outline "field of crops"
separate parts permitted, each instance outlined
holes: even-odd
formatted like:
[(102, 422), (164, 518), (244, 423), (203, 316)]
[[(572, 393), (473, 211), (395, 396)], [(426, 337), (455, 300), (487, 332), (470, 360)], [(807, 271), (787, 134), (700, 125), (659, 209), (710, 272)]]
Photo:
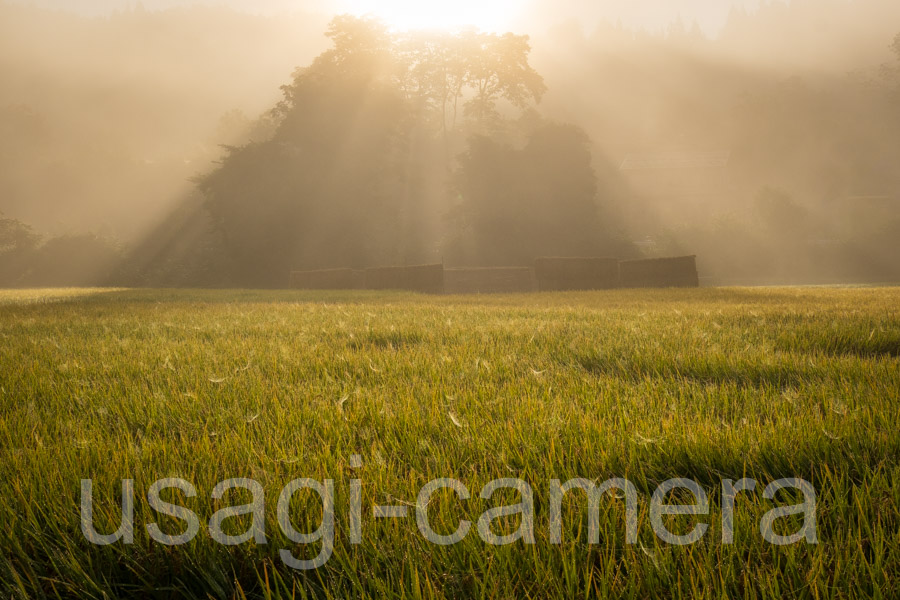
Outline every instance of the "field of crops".
[[(0, 292), (0, 597), (375, 598), (578, 598), (899, 597), (900, 576), (900, 288), (738, 288), (447, 297), (392, 293), (57, 290)], [(334, 547), (323, 567), (302, 572), (284, 564), (283, 549), (299, 560), (322, 554), (324, 542), (292, 543), (275, 514), (282, 489), (297, 478), (334, 481)], [(637, 543), (626, 543), (625, 495), (607, 494), (600, 503), (598, 543), (591, 543), (585, 495), (565, 496), (561, 544), (551, 543), (549, 526), (550, 480), (587, 479), (598, 483), (616, 477), (629, 479), (638, 491)], [(762, 489), (781, 478), (803, 478), (816, 489), (815, 544), (772, 545), (761, 536), (760, 521), (773, 507), (798, 503), (793, 491), (766, 500)], [(700, 522), (710, 525), (700, 541), (681, 546), (662, 541), (650, 526), (648, 507), (655, 487), (672, 477), (695, 480), (709, 495), (709, 514), (666, 517), (670, 531), (686, 534)], [(250, 490), (233, 490), (217, 501), (210, 496), (217, 483), (233, 478), (254, 479), (264, 488), (265, 541), (225, 546), (211, 539), (207, 521), (220, 508), (250, 503)], [(487, 509), (518, 503), (524, 494), (507, 488), (486, 499), (478, 495), (488, 481), (520, 478), (534, 488), (534, 543), (487, 544), (474, 525)], [(185, 531), (185, 521), (152, 509), (147, 488), (162, 478), (182, 478), (196, 488), (196, 496), (168, 488), (161, 497), (197, 513), (200, 531), (185, 545), (167, 546), (150, 538), (148, 524), (174, 536)], [(92, 545), (81, 531), (81, 480), (93, 480), (93, 525), (106, 535), (120, 526), (122, 480), (134, 480), (134, 541)], [(447, 536), (465, 519), (473, 527), (458, 544), (438, 545), (426, 540), (416, 523), (417, 495), (435, 478), (456, 478), (471, 494), (467, 500), (447, 488), (431, 496), (427, 514), (433, 529)], [(289, 503), (292, 527), (305, 534), (321, 529), (325, 504), (314, 492), (300, 490)], [(756, 479), (757, 489), (736, 498), (733, 543), (723, 541), (722, 480)], [(361, 486), (360, 543), (352, 543), (352, 480)], [(521, 514), (494, 519), (494, 534), (521, 532)], [(374, 518), (376, 504), (409, 508), (407, 518)], [(249, 530), (251, 515), (226, 519), (223, 529), (235, 536)], [(801, 515), (779, 520), (776, 529), (786, 536), (802, 526)]]

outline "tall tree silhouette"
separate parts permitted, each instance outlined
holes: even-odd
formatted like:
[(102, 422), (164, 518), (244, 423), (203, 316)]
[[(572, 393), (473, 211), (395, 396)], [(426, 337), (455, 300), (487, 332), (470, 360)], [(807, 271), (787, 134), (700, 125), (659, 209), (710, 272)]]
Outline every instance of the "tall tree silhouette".
[(486, 130), (499, 116), (497, 104), (501, 99), (520, 109), (539, 99), (545, 90), (542, 79), (528, 64), (529, 47), (527, 37), (466, 32), (459, 34), (392, 34), (381, 21), (344, 16), (333, 19), (326, 34), (334, 44), (307, 67), (295, 71), (292, 83), (282, 88), (283, 100), (270, 112), (277, 125), (270, 139), (230, 148), (218, 168), (198, 180), (206, 205), (229, 250), (234, 282), (255, 285), (281, 285), (289, 269), (365, 266), (410, 260), (423, 217), (421, 209), (423, 181), (435, 174), (422, 166), (423, 147), (457, 129), (460, 102), (475, 130)]
[(600, 225), (597, 209), (597, 185), (587, 136), (578, 128), (570, 125), (544, 124), (531, 133), (524, 148), (518, 149), (484, 136), (473, 136), (467, 151), (460, 158), (460, 166), (455, 175), (455, 185), (461, 201), (454, 216), (460, 230), (467, 232), (468, 240), (460, 240), (462, 245), (470, 244), (469, 254), (461, 259), (486, 266), (529, 265), (536, 256), (558, 255), (567, 256), (589, 255), (604, 249), (611, 241)]
[(392, 231), (398, 214), (397, 200), (406, 181), (402, 166), (408, 154), (407, 141), (413, 114), (396, 83), (397, 66), (386, 29), (375, 21), (338, 17), (327, 31), (335, 46), (316, 59), (310, 67), (296, 71), (292, 84), (283, 87), (284, 99), (275, 109), (279, 124), (271, 140), (232, 148), (218, 169), (199, 180), (210, 211), (224, 235), (238, 280), (259, 285), (279, 285), (290, 268), (344, 266), (361, 266), (390, 260), (397, 249)]
[(527, 36), (519, 36), (508, 33), (503, 35), (470, 33), (465, 38), (468, 59), (467, 66), (468, 85), (474, 89), (474, 95), (465, 105), (466, 114), (474, 119), (477, 124), (483, 127), (491, 127), (499, 118), (496, 107), (497, 102), (502, 98), (518, 108), (525, 108), (532, 101), (539, 101), (546, 90), (542, 77), (529, 66), (528, 59), (530, 48)]

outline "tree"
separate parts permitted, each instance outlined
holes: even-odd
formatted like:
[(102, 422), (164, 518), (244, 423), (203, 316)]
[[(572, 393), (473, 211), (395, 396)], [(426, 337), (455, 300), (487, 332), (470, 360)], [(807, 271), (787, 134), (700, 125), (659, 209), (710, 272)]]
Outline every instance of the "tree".
[(92, 233), (68, 234), (51, 238), (42, 245), (34, 258), (33, 269), (28, 278), (28, 284), (39, 286), (102, 286), (114, 283), (123, 258), (121, 251), (117, 244), (111, 240)]
[(94, 234), (69, 234), (51, 238), (45, 241), (27, 225), (15, 219), (0, 216), (0, 286), (91, 286), (111, 284), (121, 264), (122, 256), (119, 247), (112, 241)]
[(418, 98), (420, 105), (433, 115), (432, 122), (437, 122), (442, 138), (446, 142), (449, 132), (457, 128), (458, 106), (468, 80), (468, 68), (462, 36), (445, 33), (435, 33), (414, 32), (401, 42), (401, 49), (409, 66), (407, 89), (412, 97)]
[(13, 286), (21, 284), (31, 268), (35, 253), (40, 243), (41, 237), (34, 233), (31, 227), (15, 219), (3, 217), (0, 212), (0, 286)]
[(526, 37), (475, 33), (394, 35), (378, 20), (345, 16), (334, 19), (326, 32), (333, 46), (304, 68), (296, 70), (292, 82), (282, 88), (283, 100), (270, 112), (276, 124), (272, 137), (229, 148), (220, 166), (197, 180), (206, 206), (227, 247), (235, 283), (266, 286), (283, 284), (289, 270), (367, 266), (415, 261), (427, 218), (423, 216), (424, 188), (440, 189), (433, 179), (446, 177), (446, 170), (423, 164), (438, 138), (444, 139), (445, 157), (449, 131), (456, 129), (457, 106), (465, 101), (465, 114), (481, 131), (500, 116), (495, 105), (502, 99), (520, 109), (539, 99), (544, 89), (542, 78), (528, 65), (529, 44)]
[(332, 22), (328, 35), (335, 45), (306, 68), (296, 71), (292, 84), (283, 87), (283, 101), (274, 109), (279, 123), (271, 139), (230, 148), (220, 167), (198, 180), (208, 208), (227, 245), (238, 283), (267, 286), (283, 284), (289, 269), (361, 266), (394, 260), (398, 244), (392, 230), (398, 219), (399, 202), (408, 178), (402, 166), (410, 159), (407, 142), (414, 115), (399, 86), (399, 65), (392, 52), (387, 31), (378, 21), (341, 17)]
[(508, 100), (515, 108), (524, 109), (532, 101), (539, 102), (546, 90), (542, 77), (528, 64), (530, 49), (528, 36), (518, 36), (508, 33), (503, 35), (476, 33), (469, 33), (464, 37), (467, 62), (467, 83), (474, 91), (474, 96), (465, 104), (465, 111), (480, 127), (490, 127), (500, 118), (495, 107), (499, 99)]
[(542, 77), (529, 65), (528, 58), (531, 49), (528, 36), (520, 36), (509, 33), (501, 35), (467, 30), (459, 34), (413, 33), (400, 42), (408, 73), (409, 89), (439, 114), (440, 128), (444, 135), (458, 127), (459, 103), (466, 98), (463, 112), (483, 131), (488, 131), (500, 118), (497, 108), (497, 101), (505, 100), (519, 110), (525, 109), (533, 102), (539, 102), (546, 90)]
[(40, 243), (40, 236), (33, 232), (32, 228), (18, 220), (10, 218), (4, 218), (0, 212), (0, 254), (34, 249)]
[(895, 63), (885, 63), (881, 65), (880, 70), (881, 82), (884, 88), (891, 97), (900, 97), (900, 33), (894, 39), (889, 48), (896, 57)]
[(900, 90), (900, 34), (898, 34), (889, 48), (896, 55), (897, 65), (889, 64), (882, 65), (881, 70), (882, 77), (892, 89), (892, 91)]
[(460, 258), (486, 266), (529, 265), (536, 256), (573, 256), (594, 254), (608, 243), (608, 234), (601, 227), (596, 206), (597, 185), (592, 166), (588, 138), (584, 132), (571, 125), (545, 124), (531, 133), (523, 149), (517, 149), (484, 136), (473, 136), (468, 149), (460, 158), (460, 166), (455, 175), (455, 185), (461, 200), (455, 216), (458, 228), (467, 232), (468, 241), (459, 240), (460, 245), (469, 244), (468, 255)]

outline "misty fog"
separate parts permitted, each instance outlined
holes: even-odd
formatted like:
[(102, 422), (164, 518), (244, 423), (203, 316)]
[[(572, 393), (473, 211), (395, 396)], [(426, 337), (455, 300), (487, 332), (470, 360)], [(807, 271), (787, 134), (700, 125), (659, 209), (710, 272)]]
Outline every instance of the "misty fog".
[[(626, 258), (695, 254), (707, 284), (854, 283), (900, 281), (900, 5), (894, 0), (801, 0), (711, 8), (705, 2), (684, 2), (681, 17), (650, 2), (616, 5), (542, 1), (527, 3), (506, 33), (438, 32), (409, 33), (372, 20), (332, 21), (339, 4), (278, 2), (263, 11), (235, 2), (203, 7), (176, 3), (96, 3), (92, 10), (66, 11), (61, 3), (0, 4), (0, 285), (284, 285), (290, 270), (442, 262), (455, 266), (519, 266), (541, 255), (610, 255)], [(454, 74), (448, 52), (467, 53), (470, 41), (482, 75)], [(496, 82), (495, 97), (479, 97)], [(466, 79), (453, 94), (448, 85)]]

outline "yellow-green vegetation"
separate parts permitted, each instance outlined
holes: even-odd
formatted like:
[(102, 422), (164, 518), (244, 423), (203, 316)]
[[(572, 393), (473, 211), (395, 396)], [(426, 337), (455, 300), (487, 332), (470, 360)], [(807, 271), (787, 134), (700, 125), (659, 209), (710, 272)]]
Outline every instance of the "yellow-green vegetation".
[[(0, 597), (46, 597), (549, 598), (898, 597), (900, 587), (900, 289), (771, 288), (609, 292), (485, 297), (437, 297), (370, 292), (79, 291), (73, 294), (0, 292)], [(461, 518), (475, 522), (485, 509), (518, 501), (514, 492), (483, 501), (477, 494), (493, 478), (522, 478), (535, 489), (537, 543), (489, 546), (473, 530), (457, 545), (442, 547), (424, 540), (412, 514), (405, 520), (373, 520), (375, 504), (413, 504), (426, 481), (451, 476), (465, 483), (473, 497), (462, 501), (449, 491), (435, 495), (429, 513), (435, 529), (450, 534)], [(276, 520), (277, 497), (288, 481), (306, 477), (336, 481), (335, 553), (322, 569), (300, 573), (283, 566), (278, 550), (311, 559), (320, 546), (288, 543)], [(562, 545), (551, 545), (548, 534), (548, 481), (628, 477), (639, 490), (639, 544), (626, 545), (623, 501), (609, 494), (601, 504), (599, 545), (588, 544), (585, 496), (566, 496)], [(817, 545), (770, 546), (759, 533), (760, 518), (780, 502), (762, 498), (762, 487), (785, 476), (806, 478), (817, 490)], [(218, 546), (204, 527), (213, 511), (250, 500), (239, 489), (218, 502), (209, 498), (215, 483), (234, 477), (254, 478), (265, 487), (267, 545)], [(710, 529), (696, 545), (670, 546), (657, 539), (648, 523), (649, 496), (659, 483), (675, 476), (695, 480), (710, 494), (710, 515), (669, 517), (670, 529), (684, 532), (700, 521)], [(201, 531), (187, 546), (167, 547), (150, 541), (145, 525), (158, 522), (166, 532), (182, 532), (183, 522), (158, 514), (147, 505), (148, 485), (162, 477), (181, 477), (196, 486), (198, 496), (164, 495), (199, 514)], [(80, 479), (94, 481), (94, 521), (103, 534), (118, 527), (120, 480), (135, 480), (135, 544), (90, 545), (79, 530)], [(737, 498), (734, 545), (721, 543), (721, 480), (755, 478), (761, 486)], [(348, 490), (353, 477), (363, 481), (363, 542), (353, 546), (347, 538)], [(322, 518), (321, 501), (311, 494), (297, 494), (292, 521), (299, 531), (314, 531)], [(235, 533), (247, 530), (248, 516), (227, 523)], [(778, 526), (790, 534), (798, 521), (786, 518)], [(515, 531), (517, 516), (495, 526)], [(350, 469), (353, 454), (363, 457), (362, 469)]]

